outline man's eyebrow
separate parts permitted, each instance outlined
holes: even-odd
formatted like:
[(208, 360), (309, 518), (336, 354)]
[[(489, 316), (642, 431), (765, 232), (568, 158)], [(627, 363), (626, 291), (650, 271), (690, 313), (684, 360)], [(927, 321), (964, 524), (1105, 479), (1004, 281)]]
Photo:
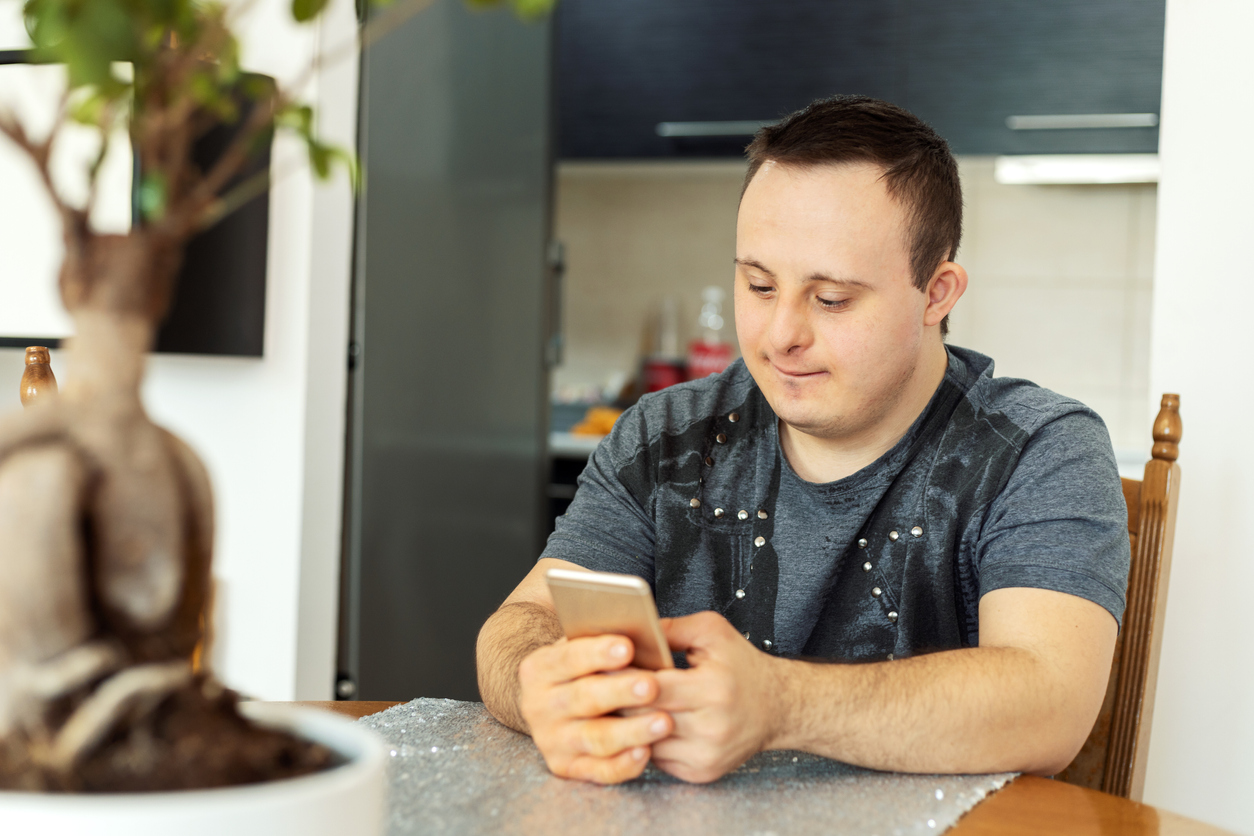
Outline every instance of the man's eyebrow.
[(733, 259), (735, 264), (752, 268), (774, 278), (775, 274), (769, 269), (759, 262), (752, 259), (742, 259), (737, 257)]
[[(836, 278), (823, 273), (813, 273), (803, 279), (805, 283), (820, 281), (850, 287), (866, 289), (872, 289), (871, 285), (861, 280), (850, 278)], [(735, 264), (755, 269), (775, 279), (775, 273), (756, 260), (750, 259), (733, 258)]]
[(812, 282), (821, 281), (852, 288), (869, 289), (873, 289), (869, 283), (853, 278), (842, 278), (834, 277), (821, 273), (814, 273), (802, 280), (807, 283)]

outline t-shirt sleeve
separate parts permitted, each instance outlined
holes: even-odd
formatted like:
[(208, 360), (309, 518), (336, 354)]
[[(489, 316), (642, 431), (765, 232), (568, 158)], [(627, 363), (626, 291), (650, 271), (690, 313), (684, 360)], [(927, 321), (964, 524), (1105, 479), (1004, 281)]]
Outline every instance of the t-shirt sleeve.
[(646, 484), (624, 484), (623, 473), (638, 474), (649, 469), (640, 465), (651, 453), (642, 410), (632, 406), (617, 420), (612, 431), (598, 446), (578, 479), (575, 497), (565, 514), (557, 518), (554, 533), (550, 535), (541, 557), (565, 560), (591, 570), (624, 573), (639, 576), (653, 586), (655, 579), (654, 565), (655, 529), (651, 506), (651, 488)]
[(1029, 439), (1003, 492), (991, 503), (983, 521), (977, 549), (981, 596), (997, 588), (1022, 587), (1050, 589), (1082, 597), (1107, 609), (1121, 626), (1130, 560), (1127, 510), (1109, 436), (1100, 418), (1088, 410), (1068, 413), (1045, 424)]

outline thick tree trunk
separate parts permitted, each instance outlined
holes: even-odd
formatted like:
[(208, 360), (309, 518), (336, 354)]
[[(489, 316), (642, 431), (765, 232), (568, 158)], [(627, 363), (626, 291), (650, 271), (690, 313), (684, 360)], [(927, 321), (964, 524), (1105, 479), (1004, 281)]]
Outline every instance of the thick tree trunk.
[[(151, 422), (142, 406), (141, 389), (146, 357), (178, 263), (178, 248), (138, 231), (127, 236), (80, 236), (69, 242), (60, 284), (75, 324), (59, 396), (0, 422), (0, 774), (6, 761), (61, 776), (52, 783), (74, 784), (66, 777), (121, 721), (137, 722), (135, 705), (159, 705), (162, 692), (183, 688), (190, 680), (190, 656), (203, 634), (212, 548), (212, 495), (205, 469), (189, 447)], [(107, 684), (109, 699), (95, 697)]]

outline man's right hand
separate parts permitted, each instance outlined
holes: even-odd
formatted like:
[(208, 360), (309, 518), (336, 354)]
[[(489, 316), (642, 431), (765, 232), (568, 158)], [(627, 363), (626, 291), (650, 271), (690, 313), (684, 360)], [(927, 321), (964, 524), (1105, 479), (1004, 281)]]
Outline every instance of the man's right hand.
[[(520, 688), (519, 709), (536, 744), (554, 775), (604, 784), (618, 783), (637, 777), (649, 762), (652, 744), (667, 737), (673, 729), (673, 720), (666, 712), (646, 710), (660, 693), (656, 677), (648, 671), (628, 667), (634, 654), (631, 640), (621, 636), (606, 635), (560, 641), (537, 649), (524, 658), (518, 668)], [(629, 717), (612, 715), (623, 709), (635, 709)]]

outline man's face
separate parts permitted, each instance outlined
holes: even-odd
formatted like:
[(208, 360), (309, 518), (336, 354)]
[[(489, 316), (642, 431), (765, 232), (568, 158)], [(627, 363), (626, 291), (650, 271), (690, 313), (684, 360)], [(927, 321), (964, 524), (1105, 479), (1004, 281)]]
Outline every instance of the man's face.
[(926, 295), (914, 287), (910, 273), (907, 211), (890, 196), (880, 179), (882, 169), (869, 164), (824, 165), (806, 169), (768, 162), (759, 169), (743, 195), (738, 215), (735, 311), (737, 333), (745, 363), (777, 415), (793, 429), (824, 439), (851, 439), (875, 429), (895, 407), (914, 378), (924, 350)]

